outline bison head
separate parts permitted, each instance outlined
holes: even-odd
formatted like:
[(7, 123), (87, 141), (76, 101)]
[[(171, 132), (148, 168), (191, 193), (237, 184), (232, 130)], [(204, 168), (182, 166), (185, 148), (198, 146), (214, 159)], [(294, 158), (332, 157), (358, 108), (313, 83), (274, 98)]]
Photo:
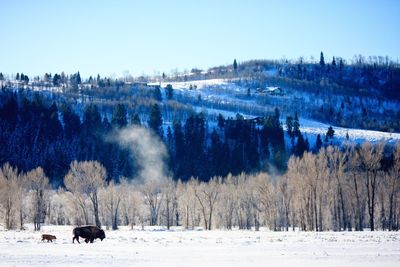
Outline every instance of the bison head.
[(100, 234), (99, 237), (101, 240), (102, 242), (105, 237), (105, 233), (104, 230), (100, 230)]

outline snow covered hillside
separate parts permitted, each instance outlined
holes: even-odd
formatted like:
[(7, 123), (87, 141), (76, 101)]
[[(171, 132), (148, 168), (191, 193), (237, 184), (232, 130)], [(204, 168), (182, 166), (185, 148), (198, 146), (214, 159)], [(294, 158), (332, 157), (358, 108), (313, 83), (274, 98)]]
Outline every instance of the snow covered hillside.
[[(184, 231), (179, 228), (168, 232), (158, 228), (147, 228), (143, 231), (138, 228), (133, 230), (125, 229), (114, 231), (106, 231), (106, 239), (102, 241), (97, 240), (92, 244), (72, 244), (72, 226), (44, 226), (41, 232), (25, 231), (0, 231), (0, 266), (148, 266), (282, 266), (398, 266), (400, 259), (400, 232), (272, 232), (265, 230), (259, 232), (251, 231)], [(49, 233), (57, 236), (57, 240), (53, 243), (41, 242), (40, 237), (42, 233)]]
[[(197, 112), (203, 112), (211, 118), (216, 118), (218, 114), (222, 114), (226, 118), (230, 117), (234, 118), (238, 112), (246, 118), (250, 118), (260, 116), (264, 116), (273, 112), (276, 105), (281, 111), (281, 121), (284, 126), (286, 115), (292, 115), (293, 109), (289, 112), (285, 112), (287, 107), (283, 104), (293, 96), (269, 96), (261, 95), (252, 91), (250, 93), (255, 97), (247, 96), (248, 86), (244, 83), (233, 80), (223, 79), (212, 79), (208, 80), (202, 80), (182, 82), (164, 82), (159, 84), (163, 87), (170, 83), (180, 97), (183, 97), (182, 101), (194, 99), (191, 103)], [(369, 141), (372, 142), (377, 142), (381, 140), (389, 142), (395, 142), (400, 139), (400, 133), (393, 133), (378, 131), (339, 127), (333, 126), (336, 141), (341, 142), (348, 136), (350, 141), (359, 142)], [(331, 125), (324, 123), (305, 117), (301, 114), (300, 120), (301, 130), (309, 140), (312, 145), (317, 134), (325, 135), (329, 126)], [(306, 94), (300, 95), (298, 91), (295, 96), (310, 100), (310, 96)], [(257, 98), (268, 99), (268, 104), (262, 104)]]

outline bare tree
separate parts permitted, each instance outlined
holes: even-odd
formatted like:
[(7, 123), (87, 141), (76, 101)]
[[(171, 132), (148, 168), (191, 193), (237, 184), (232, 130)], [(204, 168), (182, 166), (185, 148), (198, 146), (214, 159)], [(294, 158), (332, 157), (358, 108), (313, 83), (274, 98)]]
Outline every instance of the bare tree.
[(202, 182), (198, 183), (194, 186), (194, 193), (197, 200), (201, 207), (204, 223), (206, 230), (211, 230), (212, 226), (212, 218), (215, 206), (220, 193), (221, 177), (214, 177), (207, 183)]
[(51, 191), (49, 198), (48, 205), (48, 221), (52, 224), (60, 225), (69, 224), (69, 222), (67, 214), (67, 209), (66, 207), (68, 203), (68, 199), (66, 198), (66, 194), (64, 189), (60, 187), (60, 188), (55, 191)]
[(93, 161), (89, 161), (79, 162), (75, 161), (71, 163), (69, 173), (64, 177), (64, 182), (68, 190), (70, 190), (78, 199), (79, 204), (84, 211), (84, 204), (83, 200), (85, 195), (89, 197), (93, 208), (95, 223), (99, 228), (101, 225), (99, 217), (99, 212), (98, 191), (100, 187), (104, 186), (106, 175), (106, 170), (99, 162)]
[(324, 206), (327, 202), (326, 198), (327, 198), (326, 192), (328, 188), (326, 161), (324, 155), (325, 153), (323, 148), (317, 156), (310, 153), (304, 153), (303, 158), (290, 158), (288, 165), (288, 177), (296, 197), (299, 220), (301, 225), (301, 229), (306, 230), (311, 230), (322, 231), (324, 228), (323, 223), (323, 219), (326, 214), (324, 214)]
[(137, 219), (139, 216), (139, 212), (138, 207), (140, 203), (140, 197), (139, 192), (135, 186), (125, 178), (120, 179), (120, 183), (121, 207), (122, 218), (125, 224), (132, 226), (137, 224)]
[(6, 229), (12, 229), (16, 227), (16, 220), (15, 216), (19, 208), (21, 214), (20, 219), (20, 227), (23, 228), (22, 215), (22, 198), (20, 197), (22, 193), (20, 192), (22, 189), (21, 177), (18, 173), (17, 168), (13, 168), (9, 163), (5, 163), (0, 170), (0, 202), (4, 212), (5, 225)]
[(231, 230), (234, 225), (234, 213), (237, 208), (237, 179), (230, 174), (224, 179), (224, 183), (221, 186), (221, 193), (220, 197), (221, 203), (220, 207), (221, 211), (220, 211), (222, 218), (223, 223), (228, 230)]
[(176, 195), (176, 185), (172, 178), (168, 178), (164, 183), (163, 190), (163, 197), (164, 203), (163, 208), (164, 206), (163, 214), (165, 218), (166, 222), (167, 229), (171, 229), (170, 228), (173, 223), (173, 219), (175, 211), (176, 205), (177, 196)]
[(101, 193), (101, 197), (104, 203), (104, 205), (103, 205), (106, 210), (107, 215), (105, 216), (110, 219), (105, 222), (110, 222), (112, 227), (112, 230), (117, 230), (118, 228), (119, 211), (121, 200), (121, 186), (120, 184), (116, 185), (114, 181), (110, 181), (107, 187), (102, 188)]
[(388, 172), (385, 177), (385, 182), (386, 194), (388, 198), (389, 208), (388, 223), (387, 227), (389, 231), (398, 230), (398, 225), (395, 221), (396, 213), (396, 206), (400, 208), (400, 203), (398, 203), (399, 199), (400, 185), (400, 142), (397, 142), (393, 155), (394, 160), (392, 168)]
[(375, 215), (376, 195), (378, 187), (378, 172), (381, 167), (381, 162), (383, 155), (383, 151), (384, 147), (383, 143), (381, 143), (374, 145), (368, 142), (364, 142), (361, 146), (359, 153), (360, 160), (362, 168), (365, 173), (364, 182), (367, 192), (367, 201), (369, 218), (371, 231), (375, 231), (374, 219), (375, 221)]
[(349, 189), (351, 197), (351, 202), (353, 213), (355, 229), (357, 231), (362, 231), (364, 226), (365, 196), (364, 192), (365, 190), (362, 183), (361, 164), (358, 151), (354, 144), (351, 144), (347, 149), (348, 158), (346, 166), (346, 174), (345, 174), (347, 182), (346, 183)]
[(184, 183), (178, 181), (177, 185), (178, 207), (179, 212), (181, 215), (183, 224), (186, 229), (193, 228), (199, 225), (200, 221), (199, 216), (197, 216), (198, 212), (197, 200), (194, 193), (194, 189), (199, 182), (192, 177), (188, 182)]
[(344, 175), (347, 159), (347, 154), (342, 152), (338, 147), (328, 146), (325, 151), (325, 156), (327, 161), (331, 187), (331, 194), (333, 197), (333, 212), (334, 216), (333, 226), (334, 230), (345, 230), (347, 226), (347, 228), (351, 230), (351, 226), (348, 213), (347, 204), (347, 199), (345, 187), (345, 175)]
[(46, 197), (47, 191), (50, 187), (49, 184), (49, 180), (41, 167), (32, 170), (26, 174), (26, 179), (28, 184), (28, 188), (32, 194), (33, 219), (34, 227), (34, 231), (39, 231), (41, 227), (41, 222), (43, 224), (46, 213)]
[(280, 223), (281, 227), (282, 227), (287, 231), (289, 230), (290, 220), (290, 216), (292, 201), (293, 194), (292, 189), (290, 186), (288, 177), (286, 174), (282, 176), (277, 180), (276, 189), (276, 194), (278, 198), (279, 212), (281, 218)]
[(142, 194), (144, 202), (148, 207), (150, 212), (150, 225), (153, 226), (158, 224), (159, 216), (159, 212), (161, 207), (162, 201), (162, 196), (163, 198), (162, 191), (163, 182), (159, 179), (148, 179), (140, 186), (140, 190)]

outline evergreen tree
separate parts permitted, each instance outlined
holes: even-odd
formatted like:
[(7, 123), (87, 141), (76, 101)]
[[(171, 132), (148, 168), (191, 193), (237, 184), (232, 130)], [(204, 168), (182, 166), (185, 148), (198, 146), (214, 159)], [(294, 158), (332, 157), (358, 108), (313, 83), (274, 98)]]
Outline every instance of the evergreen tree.
[(293, 122), (293, 133), (294, 137), (299, 137), (301, 135), (300, 126), (298, 115), (297, 111), (296, 110)]
[(225, 124), (225, 120), (224, 116), (220, 113), (219, 112), (217, 119), (218, 123), (218, 127), (222, 129), (224, 128)]
[(59, 74), (55, 74), (53, 77), (53, 85), (55, 86), (59, 86), (61, 81), (61, 76)]
[(111, 121), (112, 126), (117, 128), (121, 128), (126, 126), (127, 124), (127, 118), (126, 114), (127, 112), (125, 106), (122, 104), (117, 104), (114, 108)]
[(47, 134), (49, 139), (56, 139), (57, 137), (61, 137), (62, 132), (62, 128), (61, 124), (59, 120), (58, 114), (58, 110), (57, 106), (55, 102), (53, 102), (53, 103), (48, 110), (48, 117), (46, 120), (46, 124), (48, 125), (47, 130)]
[(333, 57), (332, 62), (332, 66), (335, 67), (336, 67), (336, 62), (335, 57)]
[(293, 129), (293, 118), (291, 116), (287, 116), (286, 120), (286, 124), (288, 135), (292, 140), (294, 136)]
[(149, 127), (158, 135), (161, 137), (163, 136), (162, 123), (162, 117), (159, 105), (157, 104), (153, 104), (153, 105), (150, 112), (150, 117), (148, 123)]
[(198, 114), (192, 115), (187, 119), (184, 127), (185, 143), (186, 151), (190, 151), (190, 153), (186, 154), (185, 174), (184, 177), (188, 179), (193, 175), (197, 176), (201, 180), (208, 178), (205, 174), (207, 169), (204, 163), (206, 162), (205, 145), (206, 144), (205, 139), (206, 129), (204, 116), (203, 112)]
[(321, 67), (324, 67), (325, 65), (324, 56), (322, 51), (321, 50), (320, 57), (320, 63), (319, 63)]
[(85, 106), (83, 117), (83, 125), (86, 129), (90, 131), (94, 131), (100, 128), (101, 124), (101, 116), (96, 105), (92, 104), (88, 104), (90, 105)]
[(78, 72), (76, 76), (76, 82), (77, 84), (81, 84), (81, 77), (79, 71)]
[(299, 157), (301, 157), (302, 156), (304, 152), (308, 150), (307, 144), (304, 139), (302, 134), (300, 134), (297, 139), (297, 142), (294, 150), (294, 154)]
[(3, 73), (0, 72), (0, 81), (3, 81), (4, 79)]
[(173, 136), (172, 131), (170, 126), (168, 126), (167, 129), (167, 133), (166, 138), (168, 150), (171, 152), (173, 149), (174, 144), (173, 140)]
[(234, 59), (233, 66), (234, 71), (236, 72), (237, 71), (237, 67), (238, 67), (236, 59)]
[(166, 96), (168, 100), (171, 100), (173, 97), (173, 88), (171, 84), (168, 84), (165, 89), (166, 93)]
[(20, 79), (20, 75), (21, 74), (17, 73), (15, 79), (15, 80), (19, 81)]
[(131, 125), (133, 125), (140, 126), (141, 124), (141, 122), (138, 114), (137, 113), (133, 113), (132, 115), (131, 113)]
[(102, 123), (102, 131), (106, 133), (112, 130), (112, 126), (107, 117), (108, 116), (104, 116)]
[(0, 105), (0, 121), (1, 121), (6, 123), (5, 127), (10, 129), (13, 130), (15, 129), (17, 123), (18, 113), (18, 103), (16, 100), (16, 96), (12, 95), (2, 107)]
[(72, 138), (72, 137), (80, 134), (81, 123), (80, 120), (79, 116), (73, 112), (70, 106), (64, 103), (61, 107), (61, 111), (64, 129), (64, 134), (66, 138)]
[(154, 99), (160, 102), (162, 101), (162, 97), (160, 87), (158, 86), (157, 85), (154, 89), (153, 94)]
[(335, 132), (332, 127), (331, 125), (328, 129), (326, 134), (327, 138), (332, 139), (334, 135), (334, 131)]
[(173, 123), (173, 133), (174, 143), (175, 147), (173, 155), (174, 171), (176, 178), (182, 179), (184, 176), (184, 171), (186, 156), (184, 135), (181, 124), (178, 120)]
[(322, 135), (318, 134), (316, 139), (316, 143), (315, 148), (317, 153), (321, 148), (322, 146), (322, 141), (321, 136)]

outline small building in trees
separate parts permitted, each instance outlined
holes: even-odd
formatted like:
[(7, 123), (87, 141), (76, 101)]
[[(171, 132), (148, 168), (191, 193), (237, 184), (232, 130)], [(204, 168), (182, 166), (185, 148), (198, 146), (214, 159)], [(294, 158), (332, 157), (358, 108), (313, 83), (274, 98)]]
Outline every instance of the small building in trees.
[(284, 92), (282, 88), (278, 87), (268, 87), (264, 88), (258, 88), (257, 87), (256, 92), (260, 94), (272, 95), (279, 96), (283, 96), (284, 94)]

